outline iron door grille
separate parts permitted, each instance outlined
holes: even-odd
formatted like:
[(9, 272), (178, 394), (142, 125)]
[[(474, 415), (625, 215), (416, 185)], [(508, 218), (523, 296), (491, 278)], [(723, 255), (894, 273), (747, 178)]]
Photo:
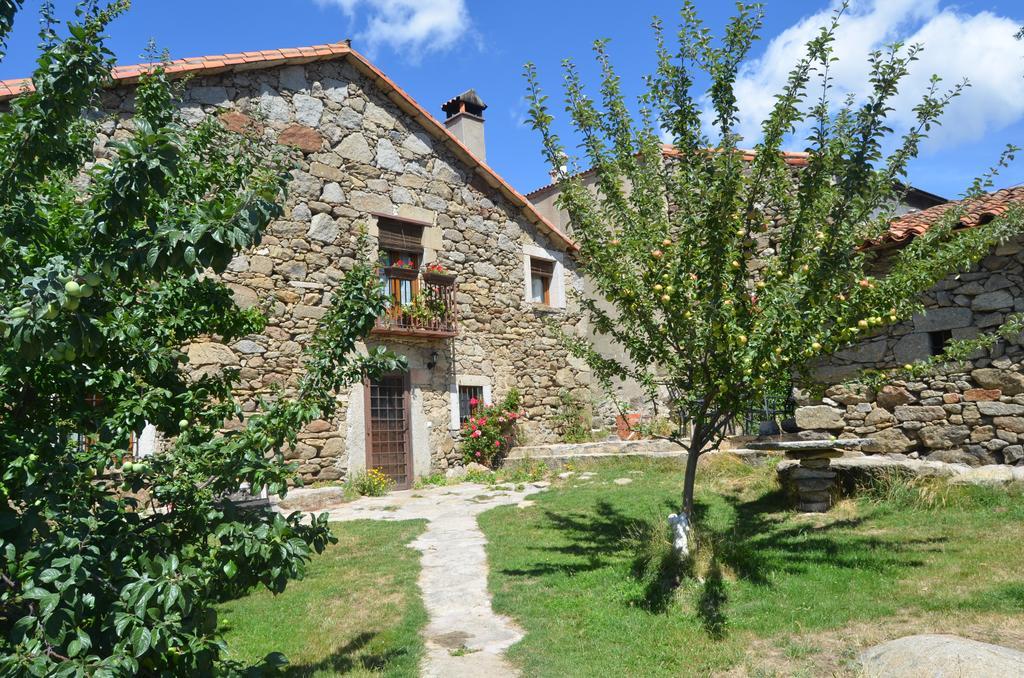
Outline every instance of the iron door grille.
[(408, 392), (404, 376), (387, 376), (370, 384), (369, 393), (370, 424), (369, 429), (369, 453), (368, 468), (377, 468), (395, 481), (397, 489), (408, 488), (411, 484), (408, 403)]

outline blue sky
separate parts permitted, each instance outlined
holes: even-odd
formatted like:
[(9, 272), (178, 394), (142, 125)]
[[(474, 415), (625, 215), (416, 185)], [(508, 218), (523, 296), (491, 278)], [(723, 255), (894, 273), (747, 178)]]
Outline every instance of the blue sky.
[[(526, 126), (522, 64), (533, 60), (554, 103), (559, 102), (560, 60), (576, 58), (594, 83), (590, 46), (595, 37), (611, 38), (610, 50), (629, 94), (636, 95), (653, 61), (650, 18), (657, 14), (672, 22), (680, 6), (678, 0), (636, 0), (626, 3), (603, 0), (515, 0), (135, 0), (135, 7), (111, 27), (109, 43), (121, 63), (137, 62), (150, 37), (176, 57), (314, 44), (352, 38), (354, 45), (436, 116), (443, 100), (474, 86), (486, 102), (488, 161), (523, 193), (547, 182), (536, 134)], [(851, 92), (863, 91), (866, 50), (891, 40), (924, 41), (926, 49), (898, 104), (907, 112), (932, 71), (951, 82), (967, 75), (974, 85), (950, 110), (944, 124), (911, 168), (911, 184), (948, 197), (956, 197), (975, 175), (987, 169), (1008, 141), (1024, 146), (1024, 43), (1011, 39), (1016, 27), (1024, 24), (1024, 6), (1017, 0), (855, 0), (837, 42), (837, 85)], [(826, 0), (768, 0), (763, 38), (743, 72), (739, 90), (745, 130), (756, 135), (756, 118), (764, 112), (807, 36), (826, 19), (833, 3)], [(29, 75), (35, 59), (38, 0), (29, 0), (19, 16), (6, 59), (0, 65), (0, 79)], [(714, 29), (720, 29), (734, 3), (717, 0), (697, 0), (703, 18)], [(1024, 157), (996, 181), (999, 186), (1024, 183)], [(69, 13), (73, 7), (71, 0), (57, 0), (58, 11)], [(908, 121), (902, 112), (894, 117), (897, 131)]]

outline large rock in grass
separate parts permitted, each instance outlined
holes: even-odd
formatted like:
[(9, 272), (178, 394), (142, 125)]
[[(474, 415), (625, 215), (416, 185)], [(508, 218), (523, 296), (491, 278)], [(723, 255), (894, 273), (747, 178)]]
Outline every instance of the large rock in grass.
[(914, 635), (880, 644), (861, 653), (859, 658), (864, 676), (872, 678), (946, 678), (977, 677), (1024, 678), (1024, 652), (1000, 646), (949, 635)]

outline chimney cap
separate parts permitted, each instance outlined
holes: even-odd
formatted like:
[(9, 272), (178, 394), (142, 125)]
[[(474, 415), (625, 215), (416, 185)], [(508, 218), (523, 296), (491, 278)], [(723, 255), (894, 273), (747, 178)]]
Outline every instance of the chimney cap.
[(470, 89), (444, 103), (441, 108), (450, 118), (460, 113), (468, 113), (480, 117), (487, 106), (479, 96), (474, 89)]

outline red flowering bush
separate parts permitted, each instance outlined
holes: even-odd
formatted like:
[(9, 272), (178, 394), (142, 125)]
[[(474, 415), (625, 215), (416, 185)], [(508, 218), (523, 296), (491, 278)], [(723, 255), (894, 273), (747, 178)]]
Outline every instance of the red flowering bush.
[(491, 467), (496, 459), (500, 459), (516, 443), (516, 424), (525, 414), (520, 411), (520, 396), (514, 388), (500, 403), (489, 406), (482, 406), (476, 398), (470, 399), (470, 404), (473, 409), (472, 415), (462, 428), (462, 445), (463, 456), (466, 463), (475, 462)]
[(445, 266), (439, 263), (434, 262), (426, 265), (426, 271), (433, 273), (444, 274), (448, 273), (448, 272)]

